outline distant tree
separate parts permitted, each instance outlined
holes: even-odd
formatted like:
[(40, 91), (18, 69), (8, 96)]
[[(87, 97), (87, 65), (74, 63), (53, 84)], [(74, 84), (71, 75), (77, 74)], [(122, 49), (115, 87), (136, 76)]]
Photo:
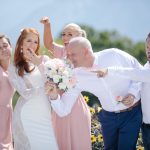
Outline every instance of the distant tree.
[[(145, 50), (145, 43), (143, 42), (139, 42), (135, 44), (134, 43), (133, 50), (133, 56), (134, 56), (143, 64), (145, 64), (147, 60)], [(131, 53), (132, 55), (132, 52)]]
[(145, 51), (144, 43), (143, 41), (136, 43), (133, 42), (129, 37), (125, 36), (124, 36), (120, 34), (116, 31), (100, 31), (96, 30), (93, 28), (89, 26), (85, 25), (81, 25), (81, 26), (87, 33), (87, 37), (90, 41), (93, 47), (93, 50), (96, 52), (104, 49), (111, 48), (118, 48), (127, 52), (135, 57), (143, 64), (146, 62), (146, 58)]

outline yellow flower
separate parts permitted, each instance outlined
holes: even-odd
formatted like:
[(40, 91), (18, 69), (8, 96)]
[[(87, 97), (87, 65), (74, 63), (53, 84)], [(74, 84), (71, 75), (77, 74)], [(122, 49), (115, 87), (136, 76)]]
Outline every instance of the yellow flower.
[(103, 138), (102, 134), (99, 134), (98, 137), (98, 142), (103, 142)]
[(90, 113), (93, 114), (95, 113), (95, 109), (91, 107), (90, 108)]
[(84, 100), (85, 100), (87, 104), (89, 100), (89, 97), (88, 96), (84, 96)]
[(101, 107), (97, 107), (97, 112), (99, 112), (103, 109)]
[(95, 135), (91, 135), (91, 141), (92, 143), (96, 142), (96, 138)]
[(137, 150), (144, 150), (144, 147), (140, 146), (139, 147), (138, 145)]

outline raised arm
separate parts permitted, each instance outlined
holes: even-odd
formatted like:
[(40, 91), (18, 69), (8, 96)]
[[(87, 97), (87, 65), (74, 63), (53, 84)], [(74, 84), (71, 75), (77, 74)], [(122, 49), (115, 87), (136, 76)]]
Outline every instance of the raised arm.
[(44, 26), (44, 46), (49, 50), (52, 52), (53, 52), (53, 38), (51, 30), (51, 25), (48, 17), (43, 17), (40, 21)]

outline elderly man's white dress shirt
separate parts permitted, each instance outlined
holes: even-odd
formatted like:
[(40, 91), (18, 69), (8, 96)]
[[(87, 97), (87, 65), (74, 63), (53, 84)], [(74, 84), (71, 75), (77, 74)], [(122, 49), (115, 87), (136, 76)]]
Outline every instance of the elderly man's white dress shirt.
[[(126, 79), (122, 77), (116, 77), (112, 75), (108, 76), (104, 78), (97, 78), (96, 74), (90, 72), (85, 69), (80, 68), (76, 68), (75, 72), (78, 82), (75, 88), (69, 90), (56, 100), (51, 100), (51, 104), (56, 113), (60, 116), (64, 116), (70, 113), (73, 106), (77, 98), (81, 91), (88, 91), (96, 95), (99, 99), (101, 103), (103, 109), (110, 112), (119, 112), (119, 111), (127, 108), (126, 106), (121, 103), (118, 103), (116, 99), (117, 96), (121, 96), (123, 97), (130, 93), (134, 95), (136, 97), (134, 103), (136, 103), (140, 98), (140, 87), (139, 82), (132, 81), (128, 79)], [(112, 48), (95, 53), (95, 60), (92, 68), (90, 69), (105, 68), (113, 66), (124, 67), (140, 68), (141, 66), (135, 58), (128, 54), (120, 50), (113, 48)]]

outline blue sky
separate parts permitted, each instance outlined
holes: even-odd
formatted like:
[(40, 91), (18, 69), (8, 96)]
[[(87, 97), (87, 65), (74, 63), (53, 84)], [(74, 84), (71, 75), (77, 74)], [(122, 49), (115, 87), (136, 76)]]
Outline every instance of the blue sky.
[(0, 33), (6, 34), (10, 37), (13, 44), (15, 44), (16, 40), (18, 37), (22, 28), (30, 27), (34, 27), (38, 29), (41, 34), (41, 41), (43, 41), (42, 34), (43, 36), (43, 26), (38, 22), (42, 16), (49, 16), (50, 20), (51, 20), (52, 30), (54, 37), (57, 37), (58, 33), (62, 30), (63, 26), (68, 23), (73, 22), (80, 24), (86, 24), (91, 26), (98, 30), (116, 30), (120, 32), (120, 34), (125, 35), (129, 37), (134, 41), (144, 41), (147, 35), (150, 31), (150, 16), (149, 18), (150, 10), (150, 0), (23, 0), (5, 0), (1, 1), (0, 8), (1, 11), (0, 16)]

